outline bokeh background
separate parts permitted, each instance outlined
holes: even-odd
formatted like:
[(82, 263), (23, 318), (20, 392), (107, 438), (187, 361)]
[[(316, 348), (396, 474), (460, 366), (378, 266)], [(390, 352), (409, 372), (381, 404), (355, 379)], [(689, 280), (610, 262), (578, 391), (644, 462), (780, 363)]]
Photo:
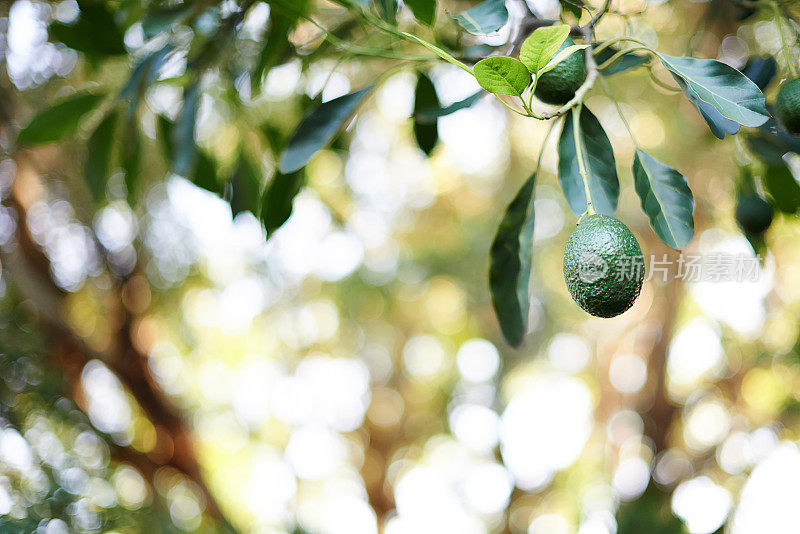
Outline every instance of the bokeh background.
[[(311, 161), (287, 223), (268, 238), (259, 220), (246, 210), (233, 217), (229, 202), (170, 172), (159, 142), (159, 121), (178, 117), (194, 44), (241, 10), (236, 1), (213, 2), (193, 21), (147, 36), (140, 19), (149, 2), (107, 2), (124, 34), (125, 52), (107, 58), (76, 51), (48, 35), (49, 23), (74, 21), (83, 8), (75, 0), (0, 2), (0, 193), (0, 323), (0, 531), (51, 534), (76, 532), (429, 533), (630, 534), (797, 533), (800, 494), (798, 314), (800, 310), (800, 227), (794, 217), (778, 217), (766, 236), (756, 281), (647, 281), (635, 307), (617, 319), (590, 319), (568, 296), (561, 272), (563, 246), (576, 221), (558, 187), (555, 136), (547, 142), (537, 186), (531, 323), (527, 343), (518, 351), (505, 345), (490, 306), (487, 278), (489, 246), (503, 210), (535, 165), (548, 124), (515, 116), (489, 97), (438, 121), (439, 143), (429, 158), (414, 144), (411, 118), (417, 67), (429, 72), (443, 106), (461, 100), (479, 89), (471, 76), (441, 61), (405, 62), (362, 57), (323, 42), (315, 25), (302, 19), (287, 34), (289, 51), (264, 76), (261, 92), (253, 92), (248, 70), (274, 23), (270, 3), (250, 2), (214, 64), (203, 70), (195, 139), (223, 176), (245, 149), (267, 181), (277, 165), (270, 138), (286, 139), (312, 101), (329, 100), (385, 77), (345, 132)], [(763, 170), (739, 135), (718, 142), (686, 100), (653, 84), (642, 68), (607, 78), (642, 148), (684, 173), (696, 197), (696, 235), (684, 254), (755, 254), (734, 223), (737, 178), (746, 168), (758, 178)], [(75, 133), (36, 149), (15, 148), (15, 134), (34, 114), (79, 89), (104, 90), (114, 99), (137, 61), (169, 40), (178, 44), (146, 91), (138, 113), (143, 159), (137, 193), (131, 196), (122, 168), (111, 168), (102, 201), (93, 203), (83, 180), (86, 140), (100, 119), (89, 113)], [(597, 28), (599, 40), (627, 32), (667, 53), (714, 57), (740, 67), (751, 55), (773, 55), (784, 66), (776, 27), (768, 12), (745, 13), (732, 2), (651, 1), (621, 0)], [(596, 88), (587, 100), (614, 144), (622, 188), (618, 216), (637, 236), (646, 254), (675, 261), (678, 255), (658, 242), (638, 204), (630, 172), (634, 147), (609, 97)], [(558, 1), (507, 2), (512, 21), (493, 36), (457, 35), (446, 14), (471, 6), (466, 2), (440, 2), (438, 33), (451, 46), (505, 46), (520, 20), (558, 17)], [(343, 7), (321, 0), (308, 7), (316, 22), (343, 28), (351, 18)], [(392, 41), (352, 23), (349, 39), (394, 51)], [(400, 9), (401, 24), (414, 26), (407, 8)], [(405, 43), (403, 53), (426, 53)]]

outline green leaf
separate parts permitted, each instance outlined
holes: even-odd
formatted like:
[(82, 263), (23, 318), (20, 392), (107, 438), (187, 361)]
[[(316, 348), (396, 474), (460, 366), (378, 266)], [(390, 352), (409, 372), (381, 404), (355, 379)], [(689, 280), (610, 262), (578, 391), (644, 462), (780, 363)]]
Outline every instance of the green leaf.
[(800, 154), (800, 138), (790, 134), (780, 125), (775, 120), (771, 118), (754, 133), (747, 136), (746, 140), (749, 147), (763, 161), (769, 165), (779, 164), (780, 165), (784, 164), (783, 156), (789, 152)]
[(195, 135), (197, 115), (201, 93), (199, 85), (196, 81), (184, 90), (184, 99), (182, 107), (171, 130), (172, 149), (172, 170), (178, 174), (186, 176), (192, 168), (196, 159), (197, 149), (195, 141)]
[(433, 121), (441, 117), (449, 115), (457, 111), (468, 108), (478, 102), (486, 93), (482, 90), (480, 90), (466, 98), (444, 107), (436, 108), (428, 108), (415, 111), (415, 119), (419, 121)]
[(33, 146), (57, 141), (76, 130), (81, 118), (97, 106), (105, 95), (86, 93), (77, 93), (40, 112), (19, 132), (17, 140), (18, 145)]
[(249, 211), (257, 216), (259, 215), (261, 188), (262, 182), (260, 169), (243, 153), (239, 157), (239, 161), (235, 170), (230, 179), (231, 193), (230, 203), (233, 217), (244, 211)]
[(476, 78), (481, 87), (493, 94), (520, 96), (531, 82), (531, 75), (523, 63), (514, 58), (502, 56), (494, 56), (482, 60), (475, 65), (473, 69)]
[(141, 60), (133, 70), (127, 82), (120, 92), (119, 98), (125, 98), (129, 99), (140, 100), (148, 86), (154, 82), (161, 67), (166, 61), (169, 54), (174, 48), (170, 45), (165, 45), (164, 47), (151, 53)]
[(760, 57), (756, 56), (750, 56), (740, 71), (756, 84), (758, 88), (762, 91), (767, 87), (777, 73), (777, 62), (773, 57), (769, 56)]
[(163, 115), (157, 115), (156, 123), (157, 137), (163, 156), (170, 166), (173, 159), (174, 148), (172, 140), (172, 129), (175, 124)]
[(743, 74), (729, 65), (716, 60), (675, 57), (656, 53), (664, 65), (672, 74), (676, 80), (680, 79), (694, 94), (699, 100), (711, 105), (724, 118), (744, 126), (755, 127), (759, 126), (768, 120), (770, 116), (765, 106), (765, 98), (757, 86)]
[(110, 113), (100, 123), (90, 137), (87, 144), (87, 158), (85, 168), (85, 177), (88, 188), (94, 201), (98, 202), (104, 198), (111, 161), (112, 149), (115, 138), (114, 134), (117, 118), (116, 113)]
[(541, 68), (538, 74), (540, 75), (550, 71), (572, 54), (582, 49), (588, 48), (589, 45), (582, 44), (584, 45), (571, 45), (558, 52), (555, 56), (554, 55), (545, 66)]
[[(610, 76), (639, 66), (647, 63), (651, 59), (647, 56), (628, 52), (619, 58), (600, 72), (604, 76)], [(595, 61), (599, 66), (613, 57), (619, 50), (614, 47), (608, 47), (595, 54)], [(603, 43), (597, 43), (593, 46), (598, 46)]]
[(304, 117), (292, 135), (280, 158), (279, 168), (282, 173), (287, 174), (304, 167), (315, 153), (329, 143), (344, 124), (348, 121), (371, 88), (369, 87), (343, 96), (324, 103), (317, 107)]
[(570, 32), (570, 26), (566, 25), (557, 25), (538, 28), (525, 40), (521, 46), (519, 57), (520, 61), (524, 64), (531, 73), (536, 74), (546, 65), (568, 37)]
[(741, 126), (736, 122), (726, 118), (712, 105), (699, 99), (695, 91), (681, 78), (673, 74), (674, 78), (685, 95), (708, 125), (714, 135), (722, 140), (726, 134), (732, 135), (737, 133)]
[(263, 78), (272, 68), (278, 64), (289, 51), (291, 46), (288, 36), (298, 19), (294, 16), (287, 15), (277, 10), (271, 10), (269, 17), (270, 24), (266, 40), (257, 60), (256, 65), (251, 75), (251, 87), (254, 95), (260, 92)]
[(439, 108), (439, 101), (434, 84), (426, 74), (419, 72), (415, 92), (413, 129), (417, 145), (424, 151), (426, 155), (430, 155), (437, 143), (438, 139), (438, 125), (436, 119), (427, 121), (420, 119), (418, 112), (425, 109), (435, 108)]
[(676, 170), (653, 158), (642, 150), (636, 149), (633, 167), (633, 173), (636, 192), (640, 198), (643, 211), (648, 215), (651, 225), (658, 236), (667, 246), (676, 249), (683, 249), (692, 238), (694, 233), (694, 223), (693, 219), (694, 199), (685, 177)]
[(517, 347), (521, 345), (526, 334), (530, 300), (529, 289), (532, 261), (532, 246), (535, 218), (533, 197), (536, 176), (535, 172), (523, 185), (507, 209), (501, 221), (490, 251), (490, 259), (489, 282), (493, 306), (505, 338), (510, 345)]
[(142, 21), (142, 29), (146, 40), (154, 36), (171, 28), (185, 18), (191, 11), (193, 7), (191, 2), (170, 7), (151, 9), (147, 12)]
[(297, 171), (288, 174), (276, 173), (269, 184), (264, 194), (261, 205), (261, 221), (267, 233), (268, 237), (288, 220), (292, 211), (294, 199), (303, 186), (304, 180), (304, 171)]
[(436, 0), (405, 0), (404, 4), (409, 7), (416, 19), (420, 22), (429, 26), (433, 26), (434, 24), (436, 12)]
[(78, 3), (80, 12), (79, 17), (75, 23), (65, 24), (57, 22), (50, 25), (49, 30), (50, 36), (68, 47), (91, 56), (105, 56), (126, 54), (123, 31), (116, 23), (113, 15), (104, 2), (92, 2), (85, 0)]
[(764, 185), (766, 190), (770, 195), (776, 207), (782, 212), (786, 214), (795, 214), (800, 208), (800, 187), (791, 170), (787, 165), (772, 165), (767, 167), (764, 177)]
[(397, 0), (375, 0), (376, 4), (377, 4), (382, 17), (388, 22), (393, 25), (397, 25), (397, 11), (398, 7)]
[[(581, 150), (589, 180), (589, 188), (595, 210), (599, 213), (611, 216), (615, 214), (619, 193), (619, 184), (612, 146), (599, 121), (585, 106), (580, 113)], [(587, 204), (583, 181), (580, 175), (577, 157), (573, 113), (565, 115), (558, 148), (559, 160), (559, 180), (570, 207), (577, 216), (586, 212)]]
[(194, 171), (192, 175), (192, 181), (196, 186), (217, 194), (222, 196), (223, 189), (217, 177), (216, 165), (211, 156), (202, 150), (198, 150), (197, 159)]
[(123, 128), (121, 147), (121, 163), (125, 176), (125, 182), (129, 200), (133, 200), (139, 189), (140, 174), (141, 168), (141, 140), (135, 115), (131, 115), (126, 118)]
[(505, 4), (505, 0), (485, 0), (484, 2), (470, 9), (452, 16), (460, 25), (470, 33), (479, 34), (485, 34), (495, 32), (505, 25), (508, 19), (508, 12)]
[(571, 14), (579, 21), (584, 10), (580, 7), (585, 5), (582, 0), (558, 0), (561, 6), (562, 12), (565, 11)]

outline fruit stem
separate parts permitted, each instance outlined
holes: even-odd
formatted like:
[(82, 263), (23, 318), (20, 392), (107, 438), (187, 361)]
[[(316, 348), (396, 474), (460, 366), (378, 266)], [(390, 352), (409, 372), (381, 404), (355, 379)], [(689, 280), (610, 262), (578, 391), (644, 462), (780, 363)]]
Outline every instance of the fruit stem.
[(775, 1), (771, 1), (770, 4), (773, 10), (775, 17), (775, 21), (780, 37), (782, 49), (787, 63), (787, 67), (793, 79), (798, 77), (797, 70), (792, 58), (786, 38), (785, 32), (783, 26), (783, 18), (778, 3)]
[(582, 103), (572, 109), (573, 127), (574, 139), (576, 151), (579, 173), (583, 181), (587, 205), (587, 214), (592, 215), (596, 213), (594, 209), (590, 190), (588, 177), (583, 156), (583, 144), (580, 125), (580, 116), (582, 108)]

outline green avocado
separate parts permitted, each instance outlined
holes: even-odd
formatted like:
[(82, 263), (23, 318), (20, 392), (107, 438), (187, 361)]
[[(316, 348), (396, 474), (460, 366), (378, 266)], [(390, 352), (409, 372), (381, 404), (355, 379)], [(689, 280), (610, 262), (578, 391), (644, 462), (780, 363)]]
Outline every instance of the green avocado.
[[(542, 102), (555, 105), (565, 104), (574, 97), (576, 91), (583, 83), (587, 76), (585, 50), (578, 50), (559, 63), (551, 70), (541, 75), (537, 80), (534, 95)], [(558, 51), (575, 44), (569, 36), (560, 47)]]
[(795, 78), (782, 84), (779, 90), (775, 103), (775, 107), (776, 115), (781, 124), (791, 133), (795, 135), (800, 134), (800, 78)]
[(584, 217), (567, 241), (564, 254), (563, 271), (567, 287), (572, 297), (579, 306), (592, 315), (599, 317), (614, 317), (624, 312), (630, 308), (640, 293), (645, 273), (644, 259), (638, 242), (627, 226), (617, 219), (606, 215), (594, 214)]
[(771, 204), (766, 200), (754, 194), (742, 195), (738, 200), (735, 213), (735, 217), (738, 224), (743, 231), (747, 233), (756, 235), (765, 232), (769, 227), (773, 219), (773, 209)]

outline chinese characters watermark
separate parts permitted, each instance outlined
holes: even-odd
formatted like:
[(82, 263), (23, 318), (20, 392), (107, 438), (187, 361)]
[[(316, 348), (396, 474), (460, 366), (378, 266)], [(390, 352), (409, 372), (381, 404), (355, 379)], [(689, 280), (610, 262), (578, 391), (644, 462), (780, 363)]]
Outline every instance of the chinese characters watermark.
[(652, 255), (648, 257), (638, 256), (619, 256), (613, 268), (598, 254), (586, 252), (579, 259), (579, 276), (585, 283), (591, 283), (611, 275), (618, 280), (631, 280), (638, 279), (645, 273), (645, 281), (654, 280), (664, 282), (674, 279), (690, 282), (757, 282), (761, 273), (761, 257), (742, 254), (737, 255), (720, 253), (707, 255), (680, 254), (679, 256), (671, 258), (666, 254), (660, 256)]

